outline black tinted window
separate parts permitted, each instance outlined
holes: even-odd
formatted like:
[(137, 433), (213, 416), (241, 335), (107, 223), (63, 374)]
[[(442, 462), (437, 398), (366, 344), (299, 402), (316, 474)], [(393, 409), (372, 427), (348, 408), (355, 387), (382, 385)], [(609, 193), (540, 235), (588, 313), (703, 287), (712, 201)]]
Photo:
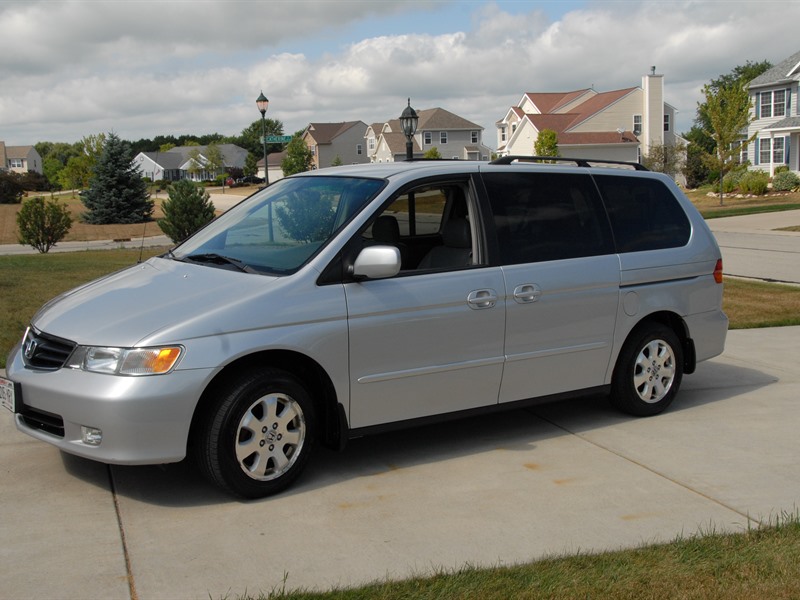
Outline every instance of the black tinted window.
[(688, 243), (691, 228), (688, 218), (675, 197), (664, 183), (654, 179), (620, 176), (597, 176), (595, 178), (607, 208), (614, 235), (617, 251), (621, 253), (679, 247)]
[(503, 264), (527, 263), (605, 254), (613, 252), (608, 222), (590, 176), (565, 173), (524, 173), (502, 172), (483, 175), (493, 214)]

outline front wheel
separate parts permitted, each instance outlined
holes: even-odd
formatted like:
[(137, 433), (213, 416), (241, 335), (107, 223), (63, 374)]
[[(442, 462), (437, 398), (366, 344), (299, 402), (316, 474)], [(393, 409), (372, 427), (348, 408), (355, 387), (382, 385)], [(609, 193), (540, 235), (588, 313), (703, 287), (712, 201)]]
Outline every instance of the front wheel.
[(675, 398), (681, 383), (683, 371), (683, 356), (680, 341), (672, 330), (661, 325), (651, 325), (634, 332), (624, 346), (619, 356), (612, 379), (611, 400), (616, 407), (623, 411), (636, 416), (648, 416), (657, 414), (665, 410)]
[(310, 395), (303, 384), (289, 373), (276, 369), (251, 370), (237, 380), (213, 402), (199, 426), (196, 449), (199, 466), (209, 480), (226, 491), (245, 498), (258, 498), (282, 491), (298, 477), (306, 464), (315, 442), (316, 428), (314, 407)]

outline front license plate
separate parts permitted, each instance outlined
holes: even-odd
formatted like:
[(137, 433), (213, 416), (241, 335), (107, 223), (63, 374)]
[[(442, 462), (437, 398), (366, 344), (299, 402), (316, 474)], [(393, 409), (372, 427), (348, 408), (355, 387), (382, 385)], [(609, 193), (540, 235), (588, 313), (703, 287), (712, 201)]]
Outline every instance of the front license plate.
[(15, 412), (15, 383), (4, 378), (0, 377), (0, 404), (12, 412)]

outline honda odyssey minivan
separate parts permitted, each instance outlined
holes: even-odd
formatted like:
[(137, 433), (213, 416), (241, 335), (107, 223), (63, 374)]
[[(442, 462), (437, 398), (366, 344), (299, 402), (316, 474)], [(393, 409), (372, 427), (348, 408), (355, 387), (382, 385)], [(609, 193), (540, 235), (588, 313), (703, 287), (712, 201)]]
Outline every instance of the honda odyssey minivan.
[(191, 455), (209, 480), (232, 494), (253, 499), (283, 490), (299, 476), (317, 444), (341, 449), (350, 438), (387, 429), (588, 394), (602, 394), (623, 411), (642, 416), (660, 413), (676, 398), (683, 376), (723, 351), (728, 321), (722, 310), (722, 255), (707, 225), (675, 183), (662, 174), (583, 161), (534, 164), (510, 156), (493, 162), (429, 161), (336, 167), (287, 177), (254, 194), (163, 255), (74, 289), (50, 301), (33, 317), (23, 339), (10, 353), (0, 393), (19, 430), (72, 454), (111, 464), (175, 463)]

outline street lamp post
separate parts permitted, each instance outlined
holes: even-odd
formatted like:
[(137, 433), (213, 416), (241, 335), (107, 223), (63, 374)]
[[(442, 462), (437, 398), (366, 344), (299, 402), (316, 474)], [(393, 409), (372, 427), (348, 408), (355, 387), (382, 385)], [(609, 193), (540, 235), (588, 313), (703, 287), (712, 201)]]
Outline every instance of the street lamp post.
[(264, 154), (264, 173), (265, 177), (264, 179), (265, 187), (269, 185), (268, 173), (267, 156), (266, 126), (265, 117), (269, 102), (267, 98), (264, 95), (262, 90), (256, 101), (257, 106), (262, 118), (262, 138)]
[(408, 100), (408, 105), (403, 111), (400, 117), (401, 128), (407, 140), (406, 145), (406, 161), (413, 161), (413, 136), (415, 135), (419, 118), (415, 110), (410, 105), (410, 97)]

